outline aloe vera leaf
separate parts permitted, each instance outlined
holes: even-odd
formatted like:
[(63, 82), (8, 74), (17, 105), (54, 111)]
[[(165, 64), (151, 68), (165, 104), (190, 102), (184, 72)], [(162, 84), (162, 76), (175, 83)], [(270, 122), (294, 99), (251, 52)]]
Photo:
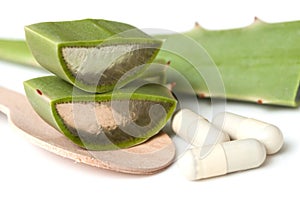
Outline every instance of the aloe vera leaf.
[[(300, 71), (298, 58), (299, 44), (298, 29), (300, 25), (300, 21), (277, 23), (265, 23), (257, 19), (256, 22), (248, 27), (228, 30), (206, 30), (198, 26), (194, 29), (183, 34), (191, 38), (198, 44), (203, 46), (214, 61), (220, 71), (224, 82), (226, 98), (228, 99), (255, 102), (259, 104), (270, 104), (295, 107), (300, 105), (299, 82)], [(160, 60), (171, 61), (170, 65), (180, 72), (189, 80), (196, 93), (201, 97), (205, 97), (216, 96), (216, 94), (209, 92), (206, 84), (202, 77), (196, 72), (195, 67), (181, 57), (166, 51), (160, 51), (155, 60)], [(172, 37), (176, 37), (176, 33), (167, 35), (156, 35), (155, 38), (162, 39), (167, 39)], [(186, 45), (180, 39), (176, 41), (178, 47)], [(192, 48), (190, 48), (190, 55), (195, 56)], [(187, 92), (183, 87), (182, 92)]]
[[(35, 110), (45, 121), (68, 137), (68, 138), (81, 147), (92, 150), (109, 150), (130, 147), (142, 143), (160, 131), (174, 112), (176, 105), (176, 101), (169, 90), (163, 86), (155, 84), (144, 85), (131, 93), (132, 90), (126, 88), (113, 92), (98, 94), (88, 93), (78, 89), (56, 76), (47, 76), (33, 79), (24, 82), (24, 86), (27, 97)], [(128, 109), (130, 117), (124, 112), (119, 111), (120, 106), (124, 111), (124, 103), (128, 102)], [(140, 127), (134, 128), (137, 126), (131, 124), (131, 120)], [(163, 109), (156, 109), (157, 104)]]
[(0, 59), (20, 64), (32, 66), (40, 67), (40, 66), (36, 61), (32, 55), (25, 41), (21, 40), (7, 40), (4, 39), (0, 40)]
[[(227, 99), (255, 102), (259, 104), (270, 104), (288, 106), (294, 107), (299, 105), (300, 58), (300, 40), (299, 33), (300, 21), (269, 24), (256, 19), (256, 21), (248, 27), (228, 30), (206, 30), (197, 26), (192, 30), (183, 34), (193, 39), (197, 43), (203, 46), (216, 64), (221, 74), (224, 84)], [(193, 66), (177, 55), (162, 51), (157, 56), (157, 58), (171, 61), (171, 66), (185, 75), (199, 96), (206, 97), (217, 95), (209, 92), (206, 84), (202, 77), (198, 74), (193, 72)], [(178, 35), (175, 34), (171, 35), (160, 35), (156, 38), (165, 39), (169, 39)], [(186, 48), (185, 43), (178, 40), (176, 41)], [(191, 48), (187, 53), (193, 54), (194, 49)]]
[[(134, 79), (145, 70), (155, 57), (162, 43), (160, 40), (155, 39), (134, 27), (130, 25), (122, 23), (97, 19), (85, 19), (84, 20), (57, 22), (47, 22), (29, 25), (25, 27), (26, 40), (33, 55), (40, 65), (47, 69), (51, 72), (81, 89), (90, 92), (97, 92), (101, 93), (113, 90), (117, 81), (121, 87)], [(122, 78), (122, 82), (118, 82), (123, 75), (135, 67), (134, 72), (127, 74), (127, 78)]]

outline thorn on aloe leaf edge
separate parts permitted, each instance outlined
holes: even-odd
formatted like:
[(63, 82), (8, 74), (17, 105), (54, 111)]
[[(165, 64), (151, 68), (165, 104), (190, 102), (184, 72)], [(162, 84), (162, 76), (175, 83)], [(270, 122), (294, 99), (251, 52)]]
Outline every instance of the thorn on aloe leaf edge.
[(259, 18), (259, 17), (256, 16), (255, 15), (254, 20), (250, 26), (252, 25), (259, 24), (267, 23)]
[(194, 25), (194, 28), (197, 29), (201, 28), (200, 24), (196, 21)]

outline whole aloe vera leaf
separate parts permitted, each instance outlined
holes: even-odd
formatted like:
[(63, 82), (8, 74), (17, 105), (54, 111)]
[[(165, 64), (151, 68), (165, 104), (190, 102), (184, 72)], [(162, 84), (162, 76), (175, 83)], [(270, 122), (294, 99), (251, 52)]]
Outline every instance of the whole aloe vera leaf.
[[(35, 110), (45, 121), (68, 137), (68, 138), (81, 147), (92, 150), (108, 150), (131, 147), (145, 141), (160, 131), (174, 112), (177, 103), (168, 89), (163, 86), (152, 84), (145, 85), (139, 88), (132, 93), (130, 88), (125, 88), (114, 92), (99, 94), (93, 94), (85, 92), (74, 87), (70, 84), (55, 76), (47, 76), (29, 80), (24, 82), (24, 86), (28, 100), (32, 105)], [(126, 103), (128, 103), (128, 112), (130, 116), (126, 115)]]
[[(214, 61), (221, 73), (224, 83), (226, 95), (225, 97), (229, 99), (254, 102), (261, 104), (270, 104), (294, 107), (300, 105), (299, 89), (300, 67), (298, 55), (300, 46), (298, 32), (300, 25), (300, 21), (277, 23), (266, 23), (256, 20), (257, 21), (248, 27), (228, 30), (206, 30), (198, 26), (194, 29), (183, 34), (191, 38), (197, 43), (205, 48)], [(165, 51), (160, 51), (155, 60), (160, 60), (171, 61), (170, 65), (183, 74), (190, 82), (196, 92), (201, 97), (209, 97), (215, 95), (209, 92), (203, 77), (195, 73), (195, 67), (190, 64), (181, 57)], [(167, 39), (171, 37), (176, 37), (176, 33), (167, 35), (156, 35), (155, 38), (162, 39)], [(186, 45), (178, 39), (176, 44)], [(191, 47), (190, 54), (194, 56), (193, 50)], [(187, 92), (183, 88), (182, 92)]]
[[(89, 92), (97, 92), (101, 93), (113, 90), (116, 82), (121, 86), (126, 84), (134, 79), (147, 68), (147, 64), (152, 62), (156, 55), (162, 43), (160, 40), (155, 39), (134, 27), (130, 25), (122, 23), (98, 19), (86, 19), (82, 20), (58, 22), (47, 22), (29, 25), (25, 27), (26, 40), (35, 58), (40, 65), (79, 88)], [(118, 82), (123, 75), (135, 67), (137, 68), (131, 74), (127, 73), (127, 78), (122, 78), (122, 82)]]
[[(227, 30), (207, 30), (197, 26), (192, 30), (183, 34), (193, 39), (197, 43), (203, 46), (217, 66), (221, 74), (224, 84), (227, 99), (256, 102), (259, 104), (270, 104), (288, 106), (294, 107), (299, 105), (300, 98), (299, 93), (300, 69), (300, 39), (299, 35), (300, 21), (268, 24), (257, 19), (249, 27)], [(177, 55), (162, 51), (157, 56), (158, 59), (164, 59), (170, 62), (172, 67), (184, 74), (200, 97), (207, 97), (214, 96), (216, 93), (210, 93), (206, 84), (201, 75), (194, 72), (193, 66)], [(156, 38), (165, 39), (169, 39), (178, 35), (175, 34), (171, 35), (160, 35)], [(179, 37), (177, 41), (183, 47), (191, 50), (187, 53), (193, 54), (193, 48), (184, 47), (185, 43), (181, 42)]]
[(25, 65), (34, 66), (40, 67), (40, 66), (36, 61), (32, 55), (26, 43), (22, 40), (6, 40), (2, 39), (1, 41), (0, 39), (0, 59), (16, 63)]

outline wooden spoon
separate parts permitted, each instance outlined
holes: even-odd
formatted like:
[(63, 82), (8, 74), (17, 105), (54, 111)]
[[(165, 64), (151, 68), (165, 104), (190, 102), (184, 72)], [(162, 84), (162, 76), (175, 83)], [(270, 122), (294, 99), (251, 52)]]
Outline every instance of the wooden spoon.
[(89, 151), (79, 147), (71, 142), (66, 137), (42, 120), (35, 112), (24, 95), (15, 92), (4, 88), (0, 88), (0, 111), (6, 114), (11, 124), (16, 127), (23, 134), (28, 137), (31, 142), (49, 151), (64, 157), (93, 166), (101, 168), (125, 173), (136, 174), (152, 174), (160, 171), (166, 168), (173, 162), (175, 155), (175, 147), (168, 135), (162, 132), (146, 142), (140, 145), (127, 149), (108, 151)]

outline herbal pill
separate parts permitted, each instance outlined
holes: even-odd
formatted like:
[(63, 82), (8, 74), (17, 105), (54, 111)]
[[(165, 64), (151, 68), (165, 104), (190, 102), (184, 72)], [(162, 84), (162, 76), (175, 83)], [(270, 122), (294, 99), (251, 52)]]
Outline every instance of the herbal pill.
[(172, 123), (172, 128), (175, 133), (186, 141), (192, 144), (192, 145), (200, 147), (206, 145), (210, 145), (226, 141), (229, 141), (229, 137), (228, 134), (222, 132), (218, 129), (216, 128), (212, 125), (203, 117), (187, 109), (181, 109), (173, 116)]
[(188, 150), (184, 153), (182, 157), (178, 159), (177, 164), (179, 168), (186, 177), (191, 180), (196, 180), (218, 176), (233, 172), (239, 171), (246, 170), (258, 167), (265, 161), (266, 157), (266, 150), (264, 145), (255, 139), (246, 139), (242, 140), (238, 140), (227, 142), (217, 144), (207, 155), (201, 158), (200, 153), (203, 148), (195, 147)]
[(279, 151), (283, 144), (283, 136), (279, 128), (271, 124), (256, 120), (257, 119), (248, 118), (231, 113), (225, 112), (226, 113), (221, 113), (217, 115), (214, 119), (222, 126), (222, 130), (228, 133), (231, 139), (235, 140), (237, 139), (254, 138), (258, 140), (264, 144), (266, 148), (268, 154), (273, 154)]

